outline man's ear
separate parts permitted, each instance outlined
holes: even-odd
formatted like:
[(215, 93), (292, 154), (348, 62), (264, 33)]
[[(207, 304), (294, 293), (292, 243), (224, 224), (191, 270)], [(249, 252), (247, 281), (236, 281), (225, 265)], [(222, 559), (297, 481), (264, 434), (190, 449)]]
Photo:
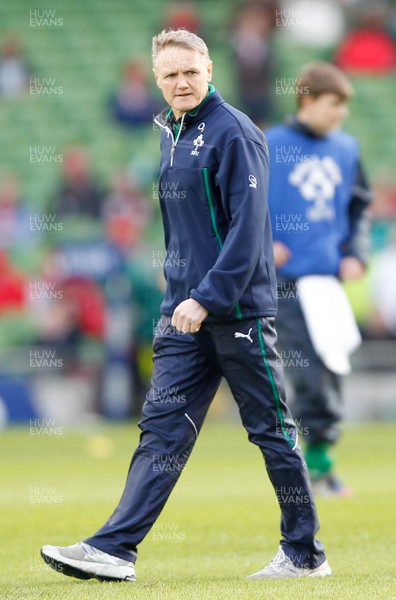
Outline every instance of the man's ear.
[(208, 84), (212, 79), (212, 65), (213, 65), (212, 61), (209, 61), (207, 66), (207, 70), (208, 80), (207, 78)]
[(310, 94), (304, 94), (300, 96), (300, 109), (303, 108), (303, 109), (306, 108), (310, 107), (316, 99), (316, 97)]
[(152, 70), (153, 71), (156, 82), (157, 85), (160, 90), (161, 88), (161, 86), (159, 82), (159, 79), (157, 71), (156, 71), (154, 67)]

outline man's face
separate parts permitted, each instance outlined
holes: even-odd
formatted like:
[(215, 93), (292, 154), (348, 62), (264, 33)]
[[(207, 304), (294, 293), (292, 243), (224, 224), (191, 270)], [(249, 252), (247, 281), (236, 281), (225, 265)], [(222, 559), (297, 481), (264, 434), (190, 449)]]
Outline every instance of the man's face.
[(168, 46), (159, 53), (156, 67), (154, 71), (157, 84), (161, 90), (166, 101), (172, 108), (176, 118), (179, 119), (183, 113), (190, 111), (197, 107), (207, 95), (208, 89), (208, 83), (210, 82), (212, 73), (212, 63), (206, 60), (198, 51), (177, 46)]
[(348, 110), (347, 101), (332, 93), (325, 93), (316, 98), (311, 96), (306, 96), (303, 100), (302, 106), (299, 112), (303, 118), (302, 120), (312, 127), (318, 134), (324, 134), (329, 131), (340, 127), (343, 121), (348, 115)]

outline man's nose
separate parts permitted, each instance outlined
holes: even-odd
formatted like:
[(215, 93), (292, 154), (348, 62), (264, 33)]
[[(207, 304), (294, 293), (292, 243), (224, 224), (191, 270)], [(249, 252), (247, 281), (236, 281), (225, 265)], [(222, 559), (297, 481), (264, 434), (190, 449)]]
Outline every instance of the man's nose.
[(178, 77), (177, 83), (177, 87), (180, 89), (184, 89), (188, 88), (188, 84), (184, 76), (183, 77), (182, 75)]

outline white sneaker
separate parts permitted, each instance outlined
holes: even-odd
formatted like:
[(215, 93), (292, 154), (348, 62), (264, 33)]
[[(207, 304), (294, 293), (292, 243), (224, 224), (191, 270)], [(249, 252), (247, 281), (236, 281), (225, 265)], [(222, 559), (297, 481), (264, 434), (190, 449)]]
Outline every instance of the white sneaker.
[(106, 581), (134, 581), (136, 580), (134, 563), (108, 554), (84, 542), (80, 542), (66, 547), (46, 545), (41, 549), (41, 555), (46, 563), (52, 568), (58, 572), (63, 574), (81, 579), (86, 579), (95, 578)]
[(329, 497), (348, 498), (352, 496), (352, 490), (345, 485), (336, 475), (330, 473), (322, 476), (318, 478), (311, 479), (311, 484), (313, 493), (318, 496), (325, 497)]
[(331, 569), (326, 559), (321, 565), (313, 569), (297, 567), (285, 553), (281, 547), (280, 547), (276, 556), (265, 568), (251, 575), (246, 579), (250, 580), (254, 580), (266, 578), (282, 578), (305, 577), (321, 577), (331, 575)]

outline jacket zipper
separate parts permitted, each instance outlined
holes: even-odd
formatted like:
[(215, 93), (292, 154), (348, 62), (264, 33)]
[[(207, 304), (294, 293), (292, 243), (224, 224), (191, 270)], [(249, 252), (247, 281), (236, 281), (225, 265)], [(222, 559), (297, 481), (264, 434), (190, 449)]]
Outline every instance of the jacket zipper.
[(176, 144), (172, 133), (172, 144), (170, 156), (170, 165), (172, 168), (173, 164), (173, 160)]
[(165, 130), (171, 135), (172, 141), (172, 145), (170, 155), (170, 165), (172, 168), (173, 164), (173, 159), (175, 151), (176, 146), (178, 142), (183, 126), (186, 113), (183, 113), (180, 124), (180, 127), (177, 135), (175, 140), (174, 135), (172, 129), (168, 126), (167, 125), (163, 125), (160, 121), (155, 118), (154, 121), (155, 123)]
[(186, 113), (183, 113), (181, 120), (179, 129), (175, 140), (174, 136), (172, 131), (172, 145), (170, 157), (170, 167), (174, 166), (173, 165), (173, 160), (176, 146), (178, 142), (183, 126)]

